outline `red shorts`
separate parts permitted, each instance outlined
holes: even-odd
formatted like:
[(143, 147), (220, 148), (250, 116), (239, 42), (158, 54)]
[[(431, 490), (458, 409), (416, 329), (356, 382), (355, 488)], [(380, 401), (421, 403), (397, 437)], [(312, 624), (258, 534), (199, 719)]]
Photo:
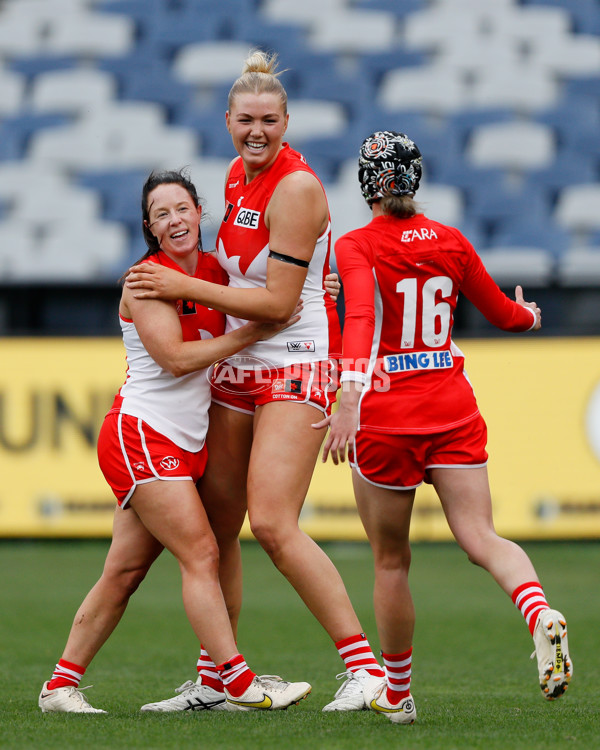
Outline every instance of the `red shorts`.
[(149, 426), (139, 418), (119, 413), (109, 413), (105, 418), (99, 434), (97, 450), (100, 468), (117, 499), (120, 506), (125, 507), (138, 485), (158, 480), (191, 480), (197, 482), (204, 472), (207, 459), (206, 447), (195, 453), (184, 450)]
[(271, 402), (288, 401), (312, 405), (329, 416), (339, 385), (339, 366), (337, 360), (325, 360), (317, 362), (297, 364), (282, 368), (247, 370), (236, 368), (226, 362), (219, 363), (214, 370), (211, 383), (213, 401), (229, 408), (253, 415), (257, 407)]
[(433, 468), (478, 468), (486, 465), (488, 456), (486, 451), (487, 431), (485, 422), (480, 416), (459, 427), (445, 432), (424, 434), (396, 434), (359, 431), (356, 436), (353, 458), (350, 465), (367, 481), (374, 485), (392, 489), (412, 489), (418, 486), (424, 481), (430, 483), (429, 470)]

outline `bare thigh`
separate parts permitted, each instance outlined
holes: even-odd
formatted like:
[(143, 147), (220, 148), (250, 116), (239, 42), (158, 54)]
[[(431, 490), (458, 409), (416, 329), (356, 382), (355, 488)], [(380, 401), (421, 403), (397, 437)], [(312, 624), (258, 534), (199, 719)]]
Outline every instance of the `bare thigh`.
[(246, 487), (253, 431), (253, 417), (217, 404), (212, 404), (209, 415), (209, 428), (206, 442), (208, 455), (206, 470), (197, 486), (212, 527), (217, 538), (237, 537), (243, 523), (247, 507), (246, 494)]
[(472, 469), (458, 468), (436, 468), (431, 470), (431, 480), (440, 500), (450, 528), (460, 546), (468, 552), (472, 545), (484, 540), (487, 535), (496, 535), (493, 522), (492, 507), (487, 468), (486, 466)]
[(400, 491), (379, 487), (369, 483), (353, 469), (352, 474), (355, 497), (358, 511), (366, 533), (373, 549), (376, 560), (383, 555), (397, 556), (408, 543), (412, 511), (415, 494), (415, 490)]
[(254, 437), (248, 474), (248, 508), (251, 524), (265, 524), (274, 527), (283, 522), (296, 526), (310, 483), (323, 437), (322, 432), (310, 427), (319, 417), (320, 411), (309, 405), (286, 402), (276, 402), (262, 405), (256, 412)]
[(206, 513), (194, 484), (191, 480), (169, 481), (158, 480), (145, 484), (138, 485), (130, 501), (131, 506), (135, 510), (146, 529), (152, 535), (178, 559), (180, 563), (197, 563), (199, 559), (215, 557), (214, 537)]

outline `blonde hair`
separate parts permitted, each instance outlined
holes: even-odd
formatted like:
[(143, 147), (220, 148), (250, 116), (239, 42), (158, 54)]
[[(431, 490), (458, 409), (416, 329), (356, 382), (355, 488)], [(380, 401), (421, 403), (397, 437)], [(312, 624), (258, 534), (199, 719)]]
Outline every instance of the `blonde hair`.
[(260, 50), (253, 50), (245, 61), (241, 76), (236, 80), (230, 90), (228, 97), (228, 108), (231, 112), (233, 102), (236, 96), (245, 93), (252, 93), (256, 94), (267, 93), (276, 94), (280, 98), (284, 114), (287, 115), (287, 94), (278, 77), (282, 74), (277, 69), (277, 61), (278, 55), (274, 53), (270, 55)]

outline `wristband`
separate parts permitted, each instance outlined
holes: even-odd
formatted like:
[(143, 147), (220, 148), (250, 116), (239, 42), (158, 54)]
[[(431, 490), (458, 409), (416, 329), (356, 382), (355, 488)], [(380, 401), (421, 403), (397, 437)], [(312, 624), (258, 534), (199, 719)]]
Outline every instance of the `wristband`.
[(367, 380), (367, 374), (356, 371), (346, 370), (341, 373), (340, 378), (340, 383), (349, 382), (358, 382), (364, 385)]

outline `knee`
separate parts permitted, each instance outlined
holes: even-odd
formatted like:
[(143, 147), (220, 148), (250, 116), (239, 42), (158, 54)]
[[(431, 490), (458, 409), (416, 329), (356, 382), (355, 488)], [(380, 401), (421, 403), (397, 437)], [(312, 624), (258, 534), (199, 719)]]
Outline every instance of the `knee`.
[(376, 550), (374, 554), (376, 572), (385, 573), (400, 573), (407, 576), (411, 563), (411, 550), (408, 544), (401, 545), (392, 546), (382, 549)]
[(204, 576), (218, 577), (220, 557), (218, 543), (211, 533), (198, 538), (195, 543), (188, 546), (185, 556), (179, 560), (180, 564), (185, 568), (195, 571)]
[(268, 555), (274, 560), (278, 557), (279, 552), (281, 548), (280, 533), (277, 528), (277, 526), (265, 518), (256, 518), (250, 517), (250, 527), (253, 535)]
[(466, 553), (468, 561), (472, 564), (479, 567), (486, 567), (489, 554), (493, 547), (493, 541), (498, 538), (495, 535), (490, 538), (472, 538), (462, 540), (459, 544), (462, 550)]
[(141, 565), (131, 568), (127, 568), (111, 567), (104, 570), (103, 575), (104, 582), (114, 592), (116, 600), (127, 601), (138, 588), (141, 583), (144, 579), (149, 569), (150, 565)]

